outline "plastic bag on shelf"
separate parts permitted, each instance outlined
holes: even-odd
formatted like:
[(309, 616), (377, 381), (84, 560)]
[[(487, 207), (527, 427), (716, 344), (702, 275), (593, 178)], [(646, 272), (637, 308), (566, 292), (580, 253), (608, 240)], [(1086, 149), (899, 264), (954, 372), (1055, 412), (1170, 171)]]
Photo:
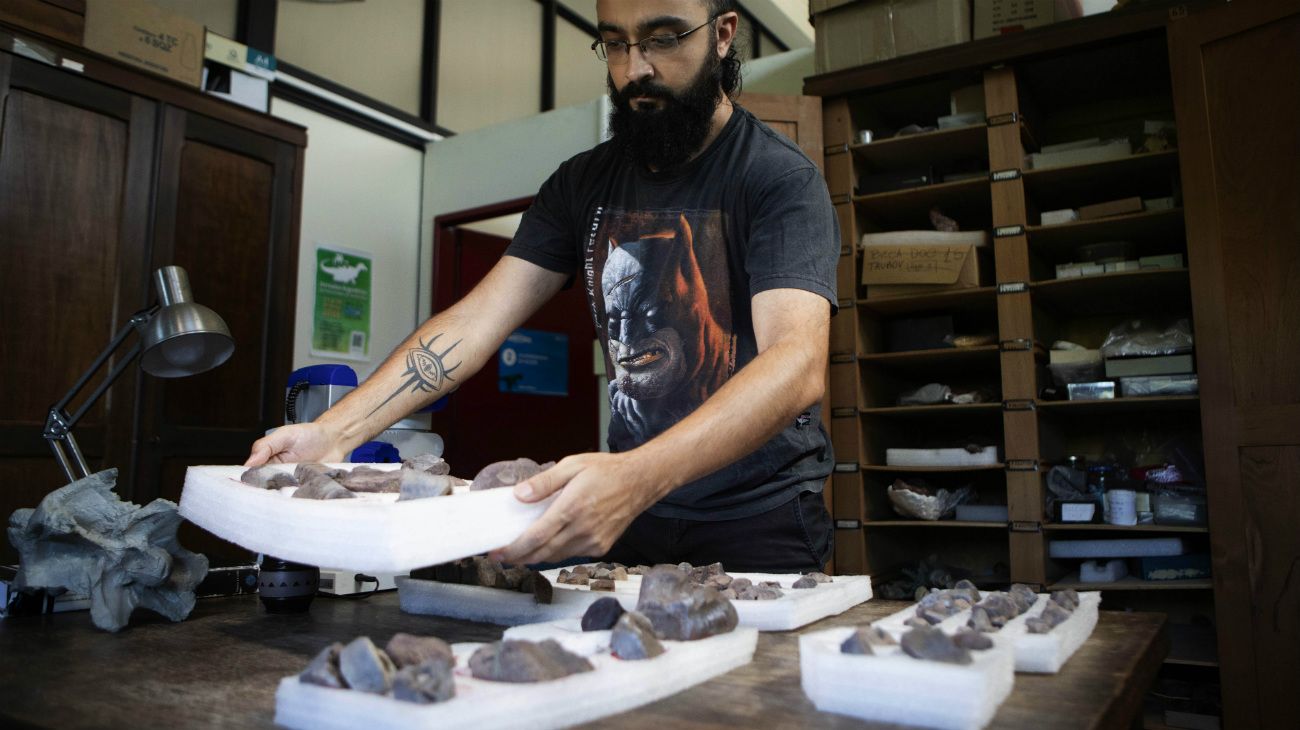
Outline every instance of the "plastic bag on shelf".
[(888, 487), (887, 494), (896, 512), (904, 516), (922, 520), (936, 521), (952, 514), (957, 506), (970, 500), (974, 495), (974, 489), (968, 485), (951, 491), (944, 488), (934, 489), (923, 484), (905, 482), (901, 479), (896, 479), (894, 483)]
[(1190, 352), (1193, 346), (1193, 337), (1189, 319), (1182, 318), (1172, 322), (1146, 319), (1132, 319), (1111, 329), (1101, 347), (1104, 358), (1111, 358), (1172, 355)]

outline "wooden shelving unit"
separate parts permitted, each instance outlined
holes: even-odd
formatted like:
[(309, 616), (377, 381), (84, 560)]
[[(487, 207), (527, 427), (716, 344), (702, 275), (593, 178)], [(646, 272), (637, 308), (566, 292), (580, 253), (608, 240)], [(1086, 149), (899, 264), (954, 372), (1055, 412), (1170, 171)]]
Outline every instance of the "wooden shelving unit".
[[(839, 269), (840, 307), (832, 322), (831, 419), (837, 466), (833, 481), (837, 569), (891, 580), (931, 555), (987, 585), (993, 575), (1043, 588), (1101, 590), (1105, 607), (1167, 611), (1178, 646), (1170, 663), (1214, 670), (1212, 580), (1145, 581), (1132, 576), (1106, 585), (1079, 582), (1079, 560), (1053, 560), (1048, 549), (1052, 539), (1178, 537), (1199, 550), (1208, 550), (1210, 528), (1157, 525), (1055, 524), (1045, 509), (1046, 472), (1069, 455), (1101, 457), (1116, 441), (1200, 440), (1200, 401), (1197, 396), (1130, 398), (1091, 402), (1045, 400), (1048, 349), (1059, 339), (1097, 348), (1112, 327), (1135, 317), (1191, 317), (1191, 284), (1179, 176), (1182, 159), (1177, 148), (1086, 164), (1028, 170), (1027, 156), (1047, 144), (1141, 132), (1141, 119), (1174, 119), (1164, 17), (1143, 11), (1086, 20), (1074, 31), (1042, 29), (808, 79), (806, 92), (822, 96), (826, 179), (843, 234)], [(962, 230), (986, 230), (992, 238), (995, 285), (882, 299), (860, 283), (859, 241), (863, 234), (929, 228), (931, 207), (958, 221)], [(1009, 522), (922, 521), (896, 514), (885, 492), (895, 479), (911, 478), (950, 488), (970, 484), (982, 504), (1006, 504)], [(1182, 253), (1184, 266), (1057, 279), (1055, 266), (1075, 261), (1081, 245), (1127, 241), (1131, 258)], [(994, 333), (997, 345), (890, 352), (888, 334), (901, 318), (951, 315), (959, 334)], [(946, 438), (950, 447), (973, 442), (998, 446), (997, 466), (945, 468), (894, 467), (884, 461), (889, 447), (933, 447)], [(909, 123), (930, 124), (947, 110), (949, 92), (982, 83), (988, 124), (894, 138), (880, 137)], [(1127, 198), (1175, 198), (1175, 207), (1055, 225), (1041, 225), (1042, 212)], [(899, 406), (899, 393), (932, 382), (996, 390), (995, 402), (972, 405)], [(937, 171), (938, 184), (861, 195), (860, 181), (869, 174), (927, 168)], [(946, 182), (941, 173), (947, 166), (965, 170), (986, 163), (989, 176)], [(855, 143), (862, 128), (876, 133), (873, 143)]]

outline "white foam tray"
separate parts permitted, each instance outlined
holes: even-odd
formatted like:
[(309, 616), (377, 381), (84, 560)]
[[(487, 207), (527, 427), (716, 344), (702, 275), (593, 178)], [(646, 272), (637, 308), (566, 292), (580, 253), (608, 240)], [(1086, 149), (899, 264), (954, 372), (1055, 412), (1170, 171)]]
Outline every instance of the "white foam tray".
[[(1056, 673), (1091, 634), (1097, 623), (1101, 596), (1099, 592), (1080, 592), (1080, 605), (1069, 618), (1045, 634), (1028, 633), (1027, 620), (1041, 614), (1050, 600), (1050, 596), (1040, 593), (1036, 602), (1028, 611), (1007, 622), (999, 631), (988, 635), (1010, 641), (1014, 647), (1015, 671), (1027, 673)], [(916, 613), (914, 605), (873, 623), (898, 639), (910, 628), (904, 623)], [(953, 615), (936, 626), (951, 636), (967, 624), (971, 613), (967, 610)]]
[[(542, 572), (553, 584), (554, 601), (551, 605), (536, 604), (530, 595), (499, 589), (405, 579), (398, 579), (399, 600), (403, 611), (513, 626), (526, 623), (581, 617), (591, 603), (602, 597), (615, 597), (626, 610), (635, 609), (640, 592), (641, 576), (634, 575), (625, 581), (615, 581), (615, 591), (591, 591), (589, 587), (558, 583), (559, 568)], [(740, 625), (764, 631), (785, 631), (801, 627), (828, 616), (836, 615), (870, 599), (872, 595), (870, 576), (835, 576), (832, 583), (820, 584), (815, 588), (794, 590), (789, 587), (800, 575), (792, 574), (730, 573), (734, 577), (745, 577), (756, 583), (774, 580), (780, 582), (784, 594), (781, 598), (764, 601), (733, 601)]]
[(903, 467), (975, 466), (997, 464), (997, 449), (993, 446), (988, 446), (975, 453), (971, 453), (963, 448), (937, 448), (933, 449), (917, 448), (891, 448), (886, 450), (886, 464), (890, 466)]
[[(188, 468), (179, 506), (181, 516), (219, 537), (256, 552), (294, 562), (374, 573), (406, 573), (413, 569), (455, 560), (505, 546), (515, 539), (542, 514), (553, 498), (529, 505), (518, 501), (509, 488), (472, 492), (460, 487), (449, 496), (397, 502), (397, 494), (359, 494), (355, 499), (331, 500), (292, 499), (293, 488), (265, 490), (239, 482), (244, 466), (197, 466)], [(275, 468), (292, 474), (296, 464), (276, 464)], [(400, 464), (369, 464), (378, 469), (400, 469)], [(331, 464), (352, 469), (357, 464)]]
[(403, 730), (427, 728), (528, 728), (534, 730), (566, 727), (610, 716), (662, 699), (751, 662), (756, 647), (757, 631), (741, 628), (729, 633), (693, 642), (664, 641), (665, 653), (650, 660), (622, 661), (608, 654), (609, 631), (583, 633), (571, 623), (528, 626), (523, 635), (506, 633), (507, 638), (543, 639), (554, 638), (571, 651), (587, 656), (596, 669), (556, 680), (529, 684), (496, 682), (472, 678), (468, 669), (468, 659), (481, 644), (454, 644), (456, 697), (443, 703), (419, 705), (372, 694), (300, 683), (296, 676), (282, 678), (276, 694), (276, 724), (298, 730), (352, 730), (356, 728)]
[(897, 647), (873, 647), (877, 654), (865, 656), (841, 653), (840, 645), (854, 631), (854, 627), (839, 627), (804, 635), (799, 638), (801, 681), (804, 692), (820, 711), (848, 715), (869, 721), (958, 730), (982, 728), (990, 722), (997, 709), (1010, 693), (1014, 683), (1014, 656), (1010, 643), (1000, 637), (993, 637), (994, 648), (972, 652), (973, 662), (967, 666), (913, 659)]

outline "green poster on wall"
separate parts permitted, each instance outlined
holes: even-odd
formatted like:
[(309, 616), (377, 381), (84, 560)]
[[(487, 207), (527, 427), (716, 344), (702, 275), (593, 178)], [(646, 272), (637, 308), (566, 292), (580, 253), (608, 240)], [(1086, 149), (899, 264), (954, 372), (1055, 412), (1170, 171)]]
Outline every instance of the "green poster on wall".
[(367, 255), (332, 247), (317, 246), (316, 254), (314, 315), (311, 354), (317, 357), (365, 361), (369, 359), (372, 275), (371, 258)]

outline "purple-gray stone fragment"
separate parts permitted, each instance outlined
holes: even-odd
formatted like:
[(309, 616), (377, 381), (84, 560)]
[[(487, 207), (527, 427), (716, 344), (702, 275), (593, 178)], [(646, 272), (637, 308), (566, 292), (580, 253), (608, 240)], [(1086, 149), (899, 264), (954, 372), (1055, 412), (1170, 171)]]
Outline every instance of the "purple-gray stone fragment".
[(419, 636), (401, 632), (394, 634), (385, 647), (385, 652), (397, 668), (405, 668), (421, 664), (436, 658), (443, 660), (454, 666), (455, 662), (454, 653), (448, 643), (436, 637), (430, 636)]
[(355, 638), (339, 652), (339, 670), (348, 687), (356, 690), (378, 694), (383, 694), (389, 691), (395, 669), (390, 658), (376, 647), (367, 636)]
[(399, 472), (399, 496), (398, 501), (405, 501), (443, 496), (452, 492), (452, 478), (447, 475), (439, 475), (419, 470), (403, 467)]
[(554, 462), (539, 464), (528, 458), (495, 462), (485, 467), (476, 474), (471, 483), (471, 491), (477, 491), (505, 487), (511, 487), (532, 477), (554, 466)]
[(395, 673), (392, 680), (392, 696), (396, 700), (421, 704), (429, 704), (451, 700), (455, 695), (455, 685), (452, 664), (443, 657), (434, 657), (423, 663), (405, 667)]
[(618, 658), (624, 660), (642, 660), (656, 657), (664, 653), (665, 649), (655, 635), (654, 628), (650, 621), (643, 615), (634, 611), (627, 612), (620, 616), (613, 628), (610, 639), (611, 652)]
[(878, 627), (868, 626), (857, 628), (841, 645), (841, 652), (849, 654), (870, 655), (874, 654), (873, 646), (885, 646), (898, 644), (890, 635)]
[(614, 597), (605, 597), (599, 599), (591, 604), (581, 618), (581, 627), (583, 631), (611, 630), (625, 611), (621, 605)]
[(522, 683), (547, 681), (582, 672), (592, 671), (593, 667), (586, 659), (566, 651), (555, 640), (536, 642), (517, 640), (504, 640), (483, 646), (470, 657), (469, 666), (474, 678), (495, 681)]
[(692, 584), (686, 572), (673, 568), (655, 568), (644, 575), (636, 609), (650, 620), (658, 638), (683, 641), (694, 640), (732, 631), (738, 623), (738, 617), (732, 603), (719, 595), (714, 588)]
[(803, 576), (795, 581), (791, 586), (792, 589), (815, 589), (818, 585), (818, 581), (814, 578), (810, 576)]
[(941, 630), (929, 627), (913, 629), (904, 634), (900, 642), (902, 650), (913, 658), (961, 665), (970, 664), (972, 660), (969, 650), (958, 645)]
[(1037, 600), (1038, 596), (1031, 588), (1024, 584), (1016, 583), (1010, 587), (1008, 594), (1015, 603), (1018, 610), (1018, 614), (1022, 614), (1030, 609)]
[(294, 476), (269, 465), (250, 468), (241, 474), (240, 481), (251, 486), (264, 489), (278, 489), (283, 487), (298, 486), (299, 482)]
[(817, 571), (804, 574), (804, 577), (810, 577), (818, 583), (829, 583), (834, 582), (832, 578), (824, 573)]
[(449, 464), (440, 457), (430, 454), (423, 454), (402, 461), (403, 468), (418, 470), (433, 475), (450, 475), (450, 469)]
[(990, 649), (993, 645), (993, 641), (984, 633), (966, 628), (962, 628), (954, 635), (953, 640), (956, 645), (964, 649), (980, 651)]
[(318, 653), (299, 676), (299, 682), (333, 688), (346, 688), (346, 683), (339, 671), (339, 655), (344, 646), (340, 643), (335, 642)]
[(292, 498), (322, 500), (345, 499), (355, 498), (355, 494), (334, 480), (322, 473), (311, 473), (292, 494)]
[(380, 470), (376, 468), (362, 465), (356, 467), (349, 473), (335, 480), (352, 492), (371, 493), (399, 493), (401, 488), (401, 475), (398, 470)]
[(1051, 594), (1051, 601), (1070, 611), (1077, 609), (1080, 603), (1080, 598), (1078, 592), (1074, 589), (1063, 589), (1065, 590), (1053, 591)]

